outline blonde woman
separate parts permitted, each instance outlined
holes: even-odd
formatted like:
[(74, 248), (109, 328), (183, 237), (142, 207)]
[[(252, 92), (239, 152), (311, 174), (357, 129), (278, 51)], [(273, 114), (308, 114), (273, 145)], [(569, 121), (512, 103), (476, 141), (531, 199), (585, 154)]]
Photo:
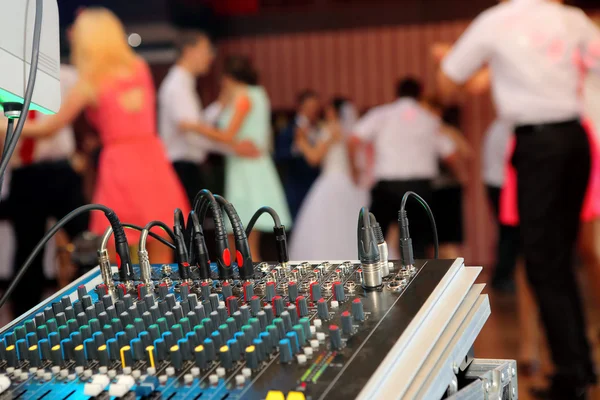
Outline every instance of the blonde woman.
[[(79, 73), (79, 81), (63, 100), (62, 107), (57, 114), (38, 123), (27, 124), (23, 133), (27, 137), (46, 137), (54, 135), (64, 126), (71, 123), (85, 109), (88, 118), (98, 130), (103, 148), (101, 155), (93, 201), (113, 208), (122, 221), (142, 225), (152, 220), (158, 219), (168, 223), (173, 220), (173, 210), (178, 207), (186, 212), (189, 208), (188, 201), (173, 169), (167, 158), (162, 144), (156, 133), (155, 102), (155, 91), (148, 65), (136, 55), (126, 42), (126, 36), (122, 24), (112, 12), (103, 8), (91, 8), (83, 11), (78, 15), (72, 30), (72, 61)], [(156, 242), (148, 242), (152, 262), (171, 262), (172, 251)], [(90, 227), (95, 234), (102, 234), (109, 224), (101, 214), (92, 213)], [(129, 235), (131, 244), (137, 238)]]

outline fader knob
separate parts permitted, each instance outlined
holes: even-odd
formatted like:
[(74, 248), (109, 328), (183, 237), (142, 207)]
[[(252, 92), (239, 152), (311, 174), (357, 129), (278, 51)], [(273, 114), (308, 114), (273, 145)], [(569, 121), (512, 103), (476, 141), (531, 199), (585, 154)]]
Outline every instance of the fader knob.
[(177, 370), (181, 369), (183, 363), (182, 356), (180, 349), (178, 345), (172, 345), (170, 349), (170, 357), (172, 366)]
[(303, 296), (299, 296), (296, 300), (296, 306), (300, 317), (305, 317), (308, 313), (308, 306), (306, 298)]
[(206, 352), (203, 345), (197, 345), (194, 351), (195, 353), (195, 360), (196, 366), (202, 369), (206, 369), (208, 367), (208, 363), (206, 355)]
[(279, 341), (280, 363), (290, 363), (292, 360), (293, 355), (292, 354), (292, 350), (290, 340), (286, 338), (283, 339)]
[(330, 325), (329, 327), (330, 341), (332, 350), (340, 350), (342, 347), (341, 333), (339, 327), (336, 325)]
[(359, 298), (355, 298), (352, 303), (352, 313), (355, 321), (364, 321), (365, 317), (364, 316), (363, 304)]
[(334, 298), (339, 302), (344, 302), (345, 300), (344, 285), (340, 282), (334, 282), (333, 287), (334, 285)]
[(352, 332), (352, 318), (351, 314), (347, 311), (344, 311), (341, 315), (343, 333), (346, 335), (350, 335)]
[(323, 320), (327, 320), (329, 319), (329, 315), (327, 303), (324, 298), (320, 298), (318, 302), (317, 303), (317, 310), (319, 318)]

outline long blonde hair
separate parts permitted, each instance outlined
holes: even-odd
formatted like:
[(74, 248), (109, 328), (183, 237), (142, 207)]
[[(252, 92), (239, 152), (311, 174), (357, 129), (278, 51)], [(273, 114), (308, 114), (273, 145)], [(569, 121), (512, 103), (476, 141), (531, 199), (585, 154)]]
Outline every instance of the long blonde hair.
[(76, 19), (72, 31), (72, 62), (79, 72), (81, 77), (96, 87), (107, 78), (113, 77), (124, 72), (132, 72), (134, 64), (137, 58), (135, 53), (127, 42), (125, 30), (119, 19), (109, 10), (105, 8), (88, 8), (81, 12)]

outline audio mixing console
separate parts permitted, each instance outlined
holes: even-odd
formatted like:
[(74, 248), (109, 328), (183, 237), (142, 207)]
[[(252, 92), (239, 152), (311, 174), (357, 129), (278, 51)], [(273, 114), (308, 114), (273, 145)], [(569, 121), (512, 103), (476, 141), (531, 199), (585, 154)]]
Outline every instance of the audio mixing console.
[[(98, 268), (3, 329), (0, 344), (0, 398), (39, 399), (121, 398), (170, 399), (273, 399), (426, 398), (441, 399), (450, 390), (459, 369), (465, 369), (470, 360), (469, 350), (489, 314), (487, 296), (481, 294), (482, 285), (473, 284), (481, 268), (466, 268), (459, 259), (418, 261), (413, 270), (402, 269), (399, 263), (389, 263), (390, 274), (377, 290), (363, 290), (361, 264), (354, 262), (291, 263), (283, 266), (267, 263), (256, 264), (254, 280), (219, 281), (215, 269), (212, 280), (180, 280), (177, 265), (152, 266), (152, 285), (135, 282), (121, 283), (116, 272), (111, 283), (104, 282)], [(500, 385), (516, 385), (508, 380)]]

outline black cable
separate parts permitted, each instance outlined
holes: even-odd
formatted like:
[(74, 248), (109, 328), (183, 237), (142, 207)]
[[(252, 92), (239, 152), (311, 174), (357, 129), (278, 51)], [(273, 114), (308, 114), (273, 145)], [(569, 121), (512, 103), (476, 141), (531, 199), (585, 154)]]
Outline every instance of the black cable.
[[(97, 204), (92, 204), (80, 207), (68, 214), (55, 224), (46, 234), (34, 249), (18, 272), (16, 276), (13, 280), (0, 300), (0, 308), (4, 305), (18, 285), (34, 260), (43, 249), (49, 240), (65, 225), (73, 219), (83, 213), (96, 210), (104, 212), (112, 227), (115, 238), (117, 252), (121, 260), (120, 269), (124, 269), (129, 272), (131, 265), (130, 257), (126, 239), (123, 228), (118, 218), (113, 210), (105, 206)], [(123, 241), (127, 250), (126, 254), (122, 252), (122, 245)]]
[(362, 207), (359, 213), (359, 218), (357, 227), (358, 257), (362, 264), (375, 264), (380, 262), (380, 255), (375, 236), (374, 228), (371, 224), (371, 215), (367, 207)]
[[(172, 229), (163, 222), (161, 221), (156, 220), (149, 222), (143, 229), (149, 230), (148, 231), (150, 236), (151, 236), (150, 231), (153, 227), (159, 227), (163, 229), (169, 236), (174, 242), (175, 240), (175, 235)], [(159, 237), (161, 236), (155, 234), (153, 237)], [(168, 243), (170, 246), (170, 242), (165, 242)]]
[(36, 8), (31, 60), (28, 82), (24, 96), (24, 100), (22, 110), (13, 136), (0, 162), (0, 177), (3, 178), (11, 157), (14, 152), (23, 129), (31, 103), (37, 74), (39, 57), (40, 39), (42, 26), (43, 6), (43, 0), (36, 0)]
[[(14, 123), (14, 119), (13, 118), (9, 118), (7, 123), (7, 127), (5, 140), (2, 155), (0, 159), (4, 158), (7, 154), (9, 143), (11, 141), (13, 134)], [(0, 175), (0, 198), (2, 193), (4, 178), (4, 174)]]
[[(409, 191), (404, 194), (402, 199), (399, 214), (399, 219), (401, 232), (401, 242), (402, 238), (406, 238), (410, 239), (408, 228), (408, 220), (406, 212), (406, 205), (408, 198), (412, 197), (416, 199), (421, 205), (425, 210), (429, 218), (432, 230), (433, 237), (434, 241), (434, 258), (437, 259), (439, 258), (439, 245), (438, 234), (434, 216), (432, 211), (430, 207), (426, 201), (420, 196), (414, 192)], [(402, 244), (401, 249), (402, 251)]]
[(278, 262), (281, 264), (285, 264), (289, 262), (289, 256), (285, 226), (281, 224), (280, 218), (276, 211), (272, 208), (267, 206), (263, 206), (253, 215), (246, 228), (246, 236), (249, 236), (253, 229), (256, 222), (263, 214), (268, 213), (272, 218), (274, 222), (274, 226), (273, 230), (275, 235), (277, 256)]
[(174, 234), (174, 239), (176, 247), (176, 259), (178, 264), (180, 277), (184, 280), (189, 279), (189, 254), (186, 242), (186, 235), (185, 222), (182, 210), (177, 208), (174, 213), (174, 226), (173, 230)]
[(276, 227), (282, 227), (279, 215), (277, 213), (273, 208), (266, 206), (262, 207), (253, 215), (246, 228), (246, 235), (249, 236), (252, 231), (254, 226), (257, 221), (262, 215), (266, 213), (270, 214), (273, 220)]
[(188, 217), (188, 223), (187, 228), (191, 238), (190, 247), (190, 263), (195, 263), (198, 267), (199, 278), (204, 280), (210, 279), (211, 274), (210, 261), (208, 251), (205, 240), (203, 231), (197, 215), (194, 211), (191, 211)]
[(219, 204), (223, 206), (224, 211), (231, 223), (233, 230), (236, 253), (236, 258), (240, 279), (244, 280), (253, 278), (254, 274), (254, 266), (247, 235), (244, 229), (243, 224), (234, 206), (228, 201), (220, 195), (214, 195), (215, 198)]
[[(155, 233), (149, 231), (149, 236), (153, 237), (155, 239), (166, 246), (172, 249), (175, 249), (175, 245), (169, 242), (159, 235)], [(123, 228), (134, 230), (141, 232), (144, 228), (133, 224), (122, 224)], [(171, 238), (175, 237), (172, 234), (172, 230), (169, 228), (167, 232)], [(169, 227), (165, 225), (167, 228)]]
[(218, 254), (216, 258), (220, 279), (231, 279), (233, 275), (231, 267), (231, 255), (228, 246), (228, 240), (222, 213), (218, 203), (211, 192), (203, 188), (195, 197), (193, 203), (193, 211), (198, 214), (198, 219), (202, 224), (209, 209), (212, 213), (215, 227), (215, 239)]

